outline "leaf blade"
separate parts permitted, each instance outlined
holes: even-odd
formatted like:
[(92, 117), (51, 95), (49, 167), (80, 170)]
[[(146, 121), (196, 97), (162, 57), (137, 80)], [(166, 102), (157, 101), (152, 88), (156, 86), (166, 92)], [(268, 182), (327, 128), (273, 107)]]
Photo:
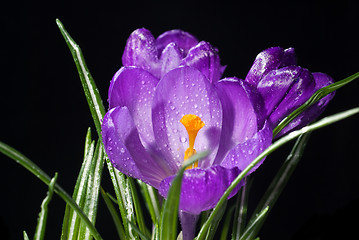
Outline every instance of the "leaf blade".
[(240, 182), (254, 166), (258, 164), (261, 160), (286, 143), (296, 138), (305, 133), (308, 133), (321, 128), (327, 126), (336, 122), (342, 120), (359, 113), (359, 107), (342, 112), (333, 115), (322, 119), (317, 122), (302, 128), (302, 129), (292, 132), (276, 141), (266, 149), (251, 162), (236, 178), (227, 189), (220, 199), (209, 217), (205, 223), (202, 227), (196, 239), (200, 240), (204, 239), (208, 228), (215, 215), (218, 213), (219, 209), (224, 203), (231, 192)]
[[(15, 149), (4, 143), (0, 141), (0, 152), (7, 156), (28, 170), (46, 184), (49, 185), (51, 181), (50, 177), (41, 169), (38, 166), (25, 156)], [(101, 235), (99, 234), (97, 230), (73, 199), (69, 196), (65, 190), (63, 190), (61, 186), (55, 183), (54, 189), (55, 193), (59, 195), (65, 202), (69, 204), (71, 208), (73, 208), (80, 217), (86, 223), (95, 239), (100, 240), (102, 239)]]
[(43, 201), (41, 205), (41, 210), (39, 214), (38, 221), (38, 223), (35, 231), (34, 240), (40, 240), (44, 239), (45, 232), (46, 228), (47, 217), (48, 213), (48, 205), (50, 202), (51, 201), (54, 190), (54, 187), (57, 180), (58, 175), (56, 172), (54, 178), (51, 179), (48, 190), (47, 195)]

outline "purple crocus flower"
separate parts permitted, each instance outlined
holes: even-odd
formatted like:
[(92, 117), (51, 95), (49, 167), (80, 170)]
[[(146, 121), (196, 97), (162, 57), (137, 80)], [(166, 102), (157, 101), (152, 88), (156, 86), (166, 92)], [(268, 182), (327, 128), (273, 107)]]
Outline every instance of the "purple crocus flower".
[(135, 66), (144, 69), (159, 79), (171, 70), (179, 66), (191, 66), (199, 69), (211, 82), (218, 81), (226, 67), (220, 66), (220, 59), (218, 54), (218, 50), (211, 46), (211, 44), (203, 41), (199, 42), (195, 37), (188, 33), (181, 30), (173, 30), (165, 32), (155, 39), (149, 30), (142, 28), (134, 31), (128, 39), (122, 59), (123, 66)]
[[(178, 30), (166, 32), (155, 40), (146, 29), (138, 29), (129, 37), (123, 57), (124, 66), (116, 73), (111, 82), (109, 90), (109, 110), (103, 119), (102, 134), (105, 150), (114, 167), (126, 175), (136, 178), (156, 188), (162, 196), (166, 196), (175, 175), (185, 160), (197, 152), (208, 151), (209, 155), (184, 173), (180, 198), (180, 209), (185, 212), (196, 215), (205, 210), (213, 208), (226, 189), (240, 172), (271, 143), (272, 133), (269, 126), (258, 113), (258, 105), (262, 102), (250, 84), (234, 78), (219, 79), (224, 69), (220, 64), (217, 52), (208, 43), (196, 41), (191, 35)], [(230, 196), (234, 195), (239, 187)]]
[[(297, 66), (295, 53), (293, 48), (284, 49), (279, 47), (274, 47), (265, 50), (258, 54), (245, 80), (247, 82), (254, 86), (263, 98), (264, 102), (264, 115), (268, 119), (269, 123), (272, 128), (276, 127), (282, 120), (311, 97), (313, 93), (321, 88), (330, 85), (335, 81), (328, 75), (323, 73), (312, 73), (307, 69)], [(334, 96), (335, 93), (333, 92), (309, 108), (295, 119), (278, 134), (278, 137), (293, 130), (301, 128), (311, 122), (321, 114), (329, 102)]]

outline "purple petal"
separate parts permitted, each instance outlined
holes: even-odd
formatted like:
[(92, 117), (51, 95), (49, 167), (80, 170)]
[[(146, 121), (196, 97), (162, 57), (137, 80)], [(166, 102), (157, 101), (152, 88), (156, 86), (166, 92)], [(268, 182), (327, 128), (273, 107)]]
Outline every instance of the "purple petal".
[(117, 107), (110, 110), (105, 116), (102, 125), (102, 136), (104, 145), (106, 152), (114, 167), (126, 175), (139, 179), (157, 188), (159, 187), (161, 180), (172, 174), (171, 173), (167, 165), (161, 164), (151, 157), (141, 143), (137, 130), (127, 107)]
[(160, 53), (165, 49), (168, 44), (172, 43), (176, 43), (180, 50), (181, 48), (182, 56), (182, 57), (186, 56), (188, 52), (189, 49), (194, 46), (198, 43), (198, 41), (195, 37), (188, 33), (181, 30), (172, 30), (165, 32), (159, 36), (156, 40), (156, 46), (158, 50), (159, 54)]
[(245, 80), (252, 85), (256, 86), (263, 76), (269, 72), (276, 69), (296, 64), (296, 58), (295, 53), (293, 48), (284, 49), (279, 47), (273, 47), (268, 49), (267, 49), (258, 54)]
[(202, 41), (194, 47), (190, 49), (187, 56), (183, 60), (182, 65), (194, 67), (198, 69), (212, 82), (218, 81), (221, 77), (225, 69), (226, 68), (220, 65), (220, 59), (218, 54), (218, 50), (213, 48), (209, 43)]
[(179, 122), (183, 115), (190, 114), (195, 114), (201, 118), (205, 125), (198, 133), (195, 143), (195, 148), (197, 152), (206, 151), (211, 151), (207, 159), (200, 162), (200, 166), (210, 166), (213, 160), (218, 148), (222, 122), (222, 111), (221, 104), (213, 87), (203, 74), (195, 68), (187, 67), (180, 67), (171, 71), (162, 78), (156, 89), (152, 109), (153, 127), (156, 141), (162, 154), (172, 165), (175, 172), (182, 166), (185, 151), (188, 147), (188, 136), (186, 128)]
[(150, 72), (159, 78), (158, 63), (158, 53), (157, 49), (155, 45), (155, 40), (153, 36), (149, 30), (142, 28), (143, 29), (138, 29), (133, 32), (128, 39), (125, 48), (122, 58), (122, 62), (124, 66), (134, 66), (139, 67)]
[(266, 113), (266, 116), (269, 116), (271, 127), (275, 127), (281, 120), (301, 105), (313, 94), (315, 86), (315, 82), (311, 73), (306, 69), (294, 66), (290, 66), (269, 72), (258, 84), (257, 88), (264, 100)]
[(182, 60), (182, 55), (181, 51), (176, 44), (177, 43), (171, 42), (173, 43), (169, 43), (162, 52), (162, 54), (160, 59), (161, 67), (161, 77), (162, 77), (168, 72), (173, 69), (177, 67), (181, 64)]
[[(187, 170), (184, 173), (181, 190), (180, 199), (180, 204), (179, 208), (184, 211), (194, 214), (198, 214), (206, 210), (212, 209), (217, 203), (220, 198), (228, 187), (241, 171), (237, 168), (227, 169), (217, 165), (207, 169), (202, 169), (198, 168)], [(160, 185), (159, 192), (162, 196), (166, 197), (174, 176), (170, 176), (162, 181)], [(229, 198), (235, 194), (243, 184), (241, 182), (232, 192)]]
[[(220, 165), (226, 168), (230, 168), (237, 167), (242, 170), (243, 170), (261, 153), (271, 144), (272, 140), (272, 131), (267, 122), (263, 125), (265, 126), (251, 138), (245, 142), (237, 145), (228, 153), (226, 157)], [(255, 167), (250, 170), (249, 174), (256, 170), (260, 166), (264, 160), (258, 163)]]
[(215, 86), (222, 105), (223, 113), (223, 125), (221, 135), (220, 147), (214, 163), (219, 164), (223, 159), (229, 150), (236, 145), (245, 141), (253, 136), (257, 131), (257, 116), (254, 108), (241, 82), (240, 82), (235, 79), (225, 79), (216, 83)]
[[(310, 107), (296, 118), (283, 129), (276, 137), (279, 137), (289, 132), (290, 131), (297, 130), (313, 121), (322, 114), (328, 104), (335, 94), (335, 92), (333, 92), (320, 100), (315, 104)], [(334, 83), (334, 81), (329, 75), (322, 73), (312, 73), (316, 83), (315, 90), (316, 91), (320, 89), (333, 83)]]
[(134, 67), (123, 67), (116, 73), (111, 82), (109, 93), (109, 108), (126, 106), (128, 109), (131, 115), (142, 140), (146, 145), (154, 143), (154, 138), (151, 115), (151, 106), (155, 88), (159, 80), (143, 69)]

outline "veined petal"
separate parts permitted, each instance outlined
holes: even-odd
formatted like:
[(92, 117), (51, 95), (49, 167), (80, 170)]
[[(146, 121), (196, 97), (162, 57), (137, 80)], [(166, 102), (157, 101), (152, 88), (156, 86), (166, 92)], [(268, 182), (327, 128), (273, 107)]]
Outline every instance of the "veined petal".
[(194, 147), (197, 152), (206, 151), (211, 151), (208, 157), (200, 162), (200, 167), (210, 166), (218, 149), (222, 123), (222, 108), (219, 99), (215, 90), (208, 80), (199, 70), (189, 67), (180, 67), (171, 71), (162, 78), (156, 89), (152, 107), (152, 115), (155, 138), (162, 154), (172, 165), (175, 173), (183, 163), (185, 150), (189, 147), (187, 131), (184, 126), (180, 123), (180, 119), (185, 115), (192, 114), (199, 116), (205, 125), (198, 133), (196, 138)]
[[(290, 131), (296, 130), (306, 125), (315, 120), (318, 116), (322, 114), (328, 104), (335, 94), (335, 92), (332, 92), (332, 93), (328, 95), (320, 100), (315, 104), (310, 107), (296, 118), (283, 129), (276, 137), (279, 137), (285, 134)], [(316, 91), (320, 89), (333, 83), (334, 83), (334, 80), (328, 75), (324, 73), (312, 73), (313, 76), (315, 80), (316, 84), (314, 91)]]
[(173, 42), (174, 43), (181, 49), (182, 57), (186, 56), (190, 48), (194, 46), (198, 43), (198, 40), (192, 35), (188, 33), (181, 30), (176, 29), (174, 30), (167, 31), (160, 35), (156, 40), (156, 46), (158, 50), (159, 54), (161, 54), (164, 49), (165, 49), (167, 45)]
[(126, 175), (139, 179), (146, 183), (158, 188), (160, 181), (171, 174), (167, 165), (158, 161), (148, 153), (141, 143), (137, 130), (130, 113), (127, 107), (117, 107), (110, 110), (105, 116), (102, 125), (102, 136), (105, 150), (114, 167)]
[(198, 69), (208, 78), (210, 82), (214, 82), (218, 81), (221, 77), (226, 67), (220, 65), (220, 59), (218, 54), (218, 50), (212, 47), (210, 43), (202, 41), (189, 50), (188, 54), (183, 60), (182, 65), (194, 67)]
[(276, 69), (296, 64), (296, 58), (295, 53), (293, 48), (284, 49), (279, 47), (273, 47), (268, 49), (267, 49), (258, 54), (250, 70), (247, 75), (245, 80), (252, 85), (256, 86), (263, 76), (269, 72)]
[[(184, 211), (194, 214), (198, 214), (206, 210), (212, 209), (217, 203), (220, 198), (228, 187), (241, 171), (237, 168), (227, 169), (217, 165), (207, 169), (197, 168), (186, 170), (183, 177), (180, 198), (180, 203), (179, 208)], [(174, 176), (170, 176), (162, 181), (160, 185), (159, 192), (163, 197), (166, 197)], [(238, 192), (238, 189), (242, 186), (241, 182), (232, 192), (229, 198)]]
[(251, 101), (242, 85), (238, 80), (233, 78), (231, 79), (224, 79), (214, 84), (222, 105), (223, 113), (223, 120), (221, 136), (220, 147), (214, 164), (219, 164), (223, 159), (229, 150), (236, 145), (245, 141), (253, 136), (257, 131), (257, 115)]
[(157, 49), (155, 45), (155, 39), (149, 30), (145, 29), (146, 28), (142, 28), (134, 31), (129, 37), (126, 44), (124, 52), (122, 58), (122, 62), (124, 66), (136, 66), (148, 71), (158, 77), (156, 73), (159, 73), (158, 68), (158, 53)]
[[(272, 130), (267, 122), (266, 122), (261, 130), (256, 133), (253, 137), (244, 142), (239, 144), (230, 150), (230, 151), (224, 159), (220, 164), (222, 166), (226, 168), (230, 168), (237, 167), (242, 170), (246, 168), (251, 162), (271, 144), (272, 140)], [(254, 171), (261, 165), (264, 159), (253, 168), (251, 170), (248, 174), (252, 173)]]
[(264, 100), (266, 112), (266, 116), (269, 116), (271, 127), (275, 127), (282, 119), (306, 101), (314, 93), (315, 83), (313, 76), (307, 69), (295, 66), (290, 66), (269, 72), (258, 84), (257, 88)]
[(108, 101), (109, 103), (109, 108), (126, 106), (131, 115), (142, 140), (146, 147), (149, 145), (154, 143), (154, 138), (151, 115), (151, 106), (155, 88), (159, 80), (151, 74), (141, 68), (133, 67), (123, 67), (116, 73), (111, 82)]

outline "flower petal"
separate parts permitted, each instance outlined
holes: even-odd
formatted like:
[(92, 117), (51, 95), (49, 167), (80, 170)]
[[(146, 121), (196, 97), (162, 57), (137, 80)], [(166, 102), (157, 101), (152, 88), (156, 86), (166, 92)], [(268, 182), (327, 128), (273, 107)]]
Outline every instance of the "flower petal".
[(156, 40), (156, 46), (157, 48), (159, 53), (161, 54), (164, 49), (165, 49), (167, 45), (173, 42), (174, 43), (178, 46), (182, 53), (182, 57), (186, 56), (188, 52), (189, 49), (194, 46), (198, 43), (198, 40), (192, 35), (188, 33), (181, 30), (176, 29), (174, 30), (167, 31), (160, 35)]
[(150, 144), (154, 144), (154, 138), (151, 115), (151, 106), (155, 88), (159, 80), (143, 69), (134, 67), (123, 67), (116, 73), (111, 82), (109, 93), (109, 108), (126, 106), (128, 109), (131, 115), (142, 140), (146, 147)]
[(148, 71), (158, 77), (159, 72), (158, 65), (158, 53), (157, 49), (155, 45), (155, 40), (153, 36), (150, 31), (144, 28), (142, 28), (134, 31), (129, 37), (126, 44), (122, 59), (123, 66), (136, 66)]
[[(322, 114), (328, 104), (335, 94), (335, 92), (332, 92), (332, 93), (328, 95), (320, 100), (315, 104), (310, 107), (296, 118), (283, 129), (276, 137), (279, 137), (287, 133), (287, 132), (299, 129), (304, 126), (315, 120), (318, 116)], [(334, 80), (328, 75), (324, 73), (312, 73), (316, 83), (315, 90), (316, 91), (320, 89), (333, 83), (334, 83)]]
[[(212, 209), (216, 204), (228, 187), (241, 171), (237, 168), (227, 169), (217, 165), (207, 169), (202, 169), (198, 168), (186, 170), (183, 177), (180, 198), (180, 204), (179, 208), (184, 211), (194, 214), (198, 214), (206, 210)], [(166, 197), (174, 176), (170, 176), (162, 181), (160, 185), (159, 192), (163, 197)], [(243, 184), (241, 182), (232, 192), (229, 198), (235, 194)]]
[(172, 42), (173, 43), (169, 43), (162, 52), (161, 59), (160, 57), (161, 69), (161, 74), (160, 76), (162, 77), (168, 72), (173, 69), (177, 67), (181, 64), (182, 60), (182, 55), (181, 51), (177, 45), (176, 43)]
[[(242, 170), (243, 170), (261, 153), (271, 144), (272, 140), (272, 131), (267, 122), (266, 122), (261, 130), (258, 132), (251, 138), (243, 143), (239, 144), (232, 149), (227, 155), (223, 161), (220, 165), (226, 168), (230, 168), (237, 167)], [(264, 159), (250, 170), (249, 174), (256, 170), (260, 166), (264, 160)]]
[(201, 72), (194, 68), (188, 67), (180, 67), (171, 71), (163, 77), (156, 88), (152, 109), (152, 115), (155, 138), (162, 154), (172, 165), (175, 172), (182, 166), (185, 151), (188, 147), (188, 135), (184, 126), (180, 123), (180, 119), (187, 114), (194, 114), (200, 117), (206, 125), (199, 131), (195, 141), (195, 148), (197, 152), (206, 151), (211, 151), (207, 159), (200, 162), (200, 166), (210, 166), (218, 149), (219, 142), (222, 123), (222, 111), (221, 104), (213, 87)]
[(212, 82), (218, 81), (221, 77), (225, 69), (226, 68), (220, 65), (220, 59), (218, 54), (218, 50), (214, 48), (207, 42), (202, 41), (189, 50), (188, 54), (183, 60), (182, 65), (194, 67), (198, 69)]
[(127, 107), (117, 107), (112, 109), (105, 115), (102, 126), (102, 136), (104, 145), (106, 152), (114, 167), (126, 175), (139, 179), (157, 188), (158, 188), (160, 181), (171, 174), (167, 165), (157, 160), (148, 153), (141, 143), (137, 130), (130, 113)]
[(315, 86), (315, 82), (311, 73), (306, 69), (294, 66), (290, 66), (269, 72), (258, 84), (257, 88), (264, 100), (266, 112), (266, 116), (269, 116), (271, 127), (275, 127), (282, 119), (301, 105), (313, 94)]
[(256, 86), (262, 77), (269, 72), (273, 70), (287, 66), (294, 65), (296, 64), (296, 58), (295, 53), (293, 48), (284, 49), (279, 47), (273, 47), (268, 49), (267, 49), (258, 54), (245, 80), (249, 83)]
[(219, 164), (223, 159), (229, 150), (239, 143), (242, 143), (253, 136), (257, 131), (257, 115), (251, 101), (243, 87), (243, 82), (239, 82), (238, 80), (233, 78), (231, 79), (228, 78), (215, 83), (216, 89), (222, 105), (223, 113), (223, 120), (220, 145), (214, 164)]

